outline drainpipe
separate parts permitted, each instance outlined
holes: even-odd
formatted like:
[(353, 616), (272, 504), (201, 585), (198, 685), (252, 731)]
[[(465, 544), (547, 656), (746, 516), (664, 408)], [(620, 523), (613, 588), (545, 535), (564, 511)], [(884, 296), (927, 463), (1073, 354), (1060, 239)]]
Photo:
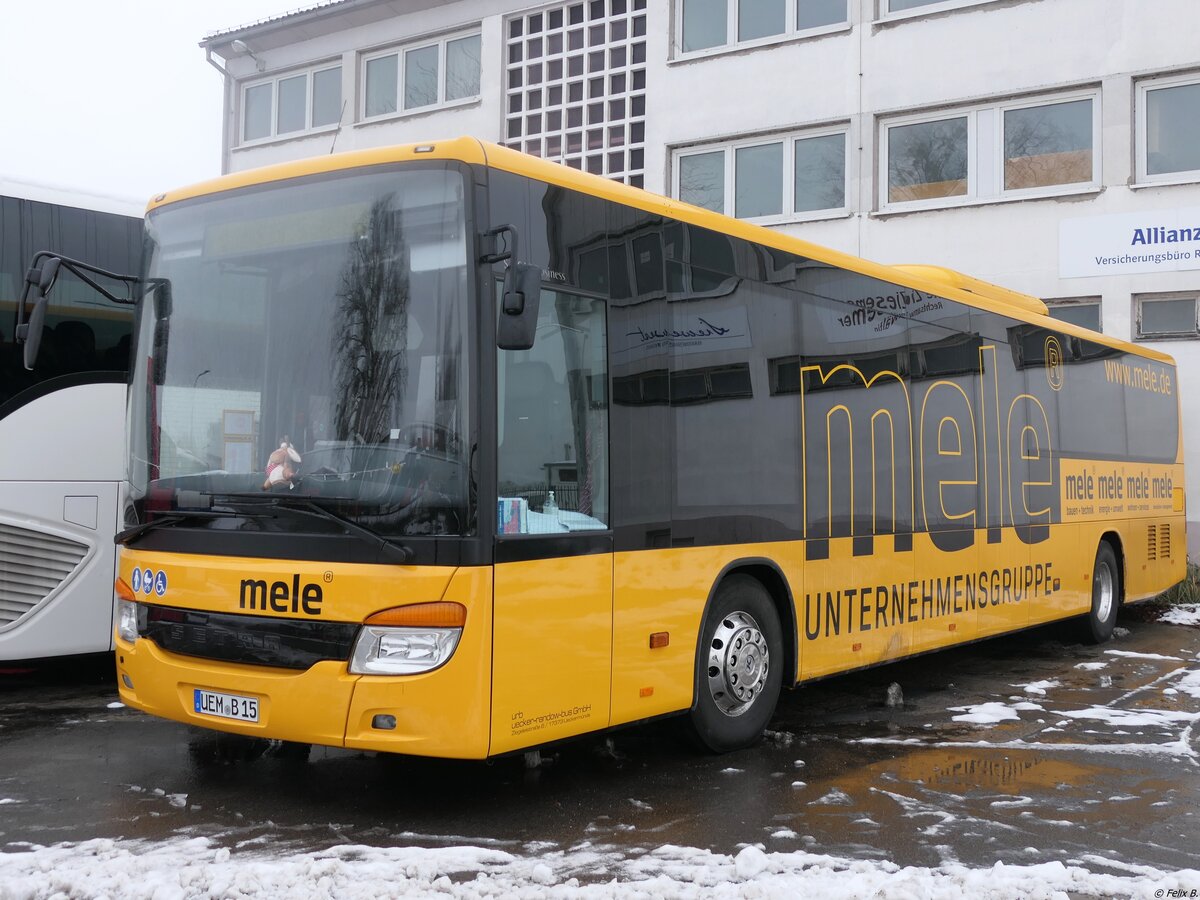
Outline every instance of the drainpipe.
[(230, 147), (229, 136), (231, 132), (230, 124), (234, 113), (232, 98), (232, 89), (234, 81), (229, 71), (214, 59), (211, 48), (205, 47), (206, 62), (219, 72), (223, 79), (222, 122), (220, 174), (224, 175), (230, 173)]

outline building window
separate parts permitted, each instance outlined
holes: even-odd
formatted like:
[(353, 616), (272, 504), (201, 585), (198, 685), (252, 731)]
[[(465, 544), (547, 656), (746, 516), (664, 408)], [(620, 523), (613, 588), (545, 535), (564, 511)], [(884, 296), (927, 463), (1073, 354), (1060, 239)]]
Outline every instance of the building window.
[(1017, 190), (1093, 182), (1094, 176), (1093, 140), (1094, 122), (1093, 102), (1090, 98), (1066, 102), (1003, 109), (1004, 173), (1004, 190)]
[(1200, 79), (1193, 75), (1189, 77), (1153, 79), (1138, 86), (1138, 181), (1194, 179), (1200, 178)]
[(882, 17), (906, 14), (929, 13), (978, 5), (990, 0), (879, 0), (879, 12)]
[(1135, 295), (1134, 299), (1136, 328), (1136, 337), (1141, 340), (1154, 340), (1195, 338), (1200, 332), (1197, 314), (1197, 295), (1193, 293), (1173, 293), (1169, 294), (1157, 294)]
[(505, 144), (512, 148), (640, 187), (644, 185), (647, 69), (647, 0), (577, 0), (510, 17), (506, 22), (505, 67)]
[(710, 148), (680, 150), (675, 157), (675, 195), (682, 200), (704, 208), (746, 219), (769, 220), (816, 218), (844, 211), (846, 207), (847, 144), (845, 130), (812, 133), (807, 132), (775, 139), (751, 139)]
[(909, 116), (883, 121), (881, 139), (881, 204), (882, 208), (953, 205), (957, 203), (1074, 192), (1098, 187), (1100, 174), (1098, 153), (1099, 105), (1097, 93), (1091, 93), (1022, 100), (970, 108), (937, 116)]
[(242, 94), (242, 142), (246, 143), (280, 137), (337, 124), (341, 117), (341, 65), (335, 65), (282, 76), (245, 85)]
[(1055, 319), (1073, 324), (1097, 332), (1102, 331), (1101, 298), (1097, 297), (1077, 297), (1069, 298), (1051, 299), (1046, 301), (1050, 316)]
[(684, 54), (747, 43), (764, 42), (789, 36), (834, 29), (848, 22), (847, 0), (680, 0), (678, 45)]
[(399, 113), (415, 112), (475, 99), (481, 94), (481, 34), (449, 36), (438, 41), (367, 56), (363, 64), (364, 97), (362, 115), (367, 119)]

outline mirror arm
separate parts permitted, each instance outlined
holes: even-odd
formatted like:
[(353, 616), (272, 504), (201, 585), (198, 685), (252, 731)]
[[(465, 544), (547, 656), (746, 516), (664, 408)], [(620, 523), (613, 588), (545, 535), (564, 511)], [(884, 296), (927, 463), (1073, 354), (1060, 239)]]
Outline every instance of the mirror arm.
[[(492, 251), (481, 254), (479, 259), (481, 263), (491, 264), (502, 261), (519, 259), (517, 248), (518, 244), (518, 235), (514, 226), (507, 224), (492, 229), (484, 233), (483, 237), (492, 240)], [(504, 245), (506, 249), (500, 250), (494, 249), (500, 235), (505, 235)]]

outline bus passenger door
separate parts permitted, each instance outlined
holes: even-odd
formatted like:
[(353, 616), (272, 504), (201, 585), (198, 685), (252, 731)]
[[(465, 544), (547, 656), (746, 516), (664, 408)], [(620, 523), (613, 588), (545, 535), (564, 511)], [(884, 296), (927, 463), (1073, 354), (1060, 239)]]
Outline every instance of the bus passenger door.
[(527, 351), (497, 351), (497, 536), (495, 560), (491, 754), (529, 747), (609, 726), (612, 632), (612, 534), (609, 523), (609, 492), (606, 323), (604, 302), (559, 291), (542, 290), (534, 347)]

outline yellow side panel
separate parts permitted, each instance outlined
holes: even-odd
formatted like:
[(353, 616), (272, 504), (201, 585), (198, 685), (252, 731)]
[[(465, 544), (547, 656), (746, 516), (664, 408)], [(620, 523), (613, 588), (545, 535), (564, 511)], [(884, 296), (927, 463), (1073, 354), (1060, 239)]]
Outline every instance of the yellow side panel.
[[(462, 637), (451, 659), (438, 669), (424, 674), (400, 677), (362, 676), (355, 685), (346, 726), (346, 747), (428, 756), (478, 759), (487, 757), (489, 736), (489, 679), (491, 668), (491, 607), (492, 569), (488, 567), (459, 568), (442, 599), (463, 604), (468, 611)], [(375, 715), (394, 715), (397, 727), (387, 730), (371, 727)]]
[(979, 597), (971, 602), (968, 589), (968, 575), (977, 574), (979, 558), (978, 542), (986, 538), (983, 530), (974, 530), (976, 544), (961, 550), (950, 552), (939, 550), (927, 533), (913, 534), (913, 579), (916, 583), (913, 592), (914, 601), (909, 614), (913, 629), (912, 652), (922, 652), (973, 639), (978, 636), (980, 626)]
[[(621, 724), (691, 708), (693, 697), (696, 644), (706, 603), (719, 574), (733, 561), (743, 559), (766, 559), (775, 562), (800, 600), (803, 544), (796, 542), (637, 551), (616, 554), (612, 689), (612, 725)], [(669, 636), (668, 646), (651, 650), (649, 643), (651, 633), (666, 632)], [(783, 643), (789, 647), (796, 637), (784, 625)], [(796, 679), (797, 671), (784, 672), (783, 683), (788, 686)]]
[(1123, 523), (1120, 533), (1126, 558), (1125, 585), (1126, 599), (1135, 601), (1152, 597), (1183, 579), (1186, 574), (1186, 522), (1183, 516), (1173, 512), (1160, 518), (1137, 520)]
[(491, 755), (533, 746), (609, 726), (610, 671), (612, 643), (612, 553), (499, 564), (495, 568)]
[[(710, 589), (714, 560), (701, 561), (693, 558), (689, 566), (682, 556), (688, 549), (625, 552), (615, 556), (615, 584), (612, 695), (612, 723), (619, 724), (688, 708), (692, 701), (696, 635)], [(651, 650), (648, 637), (654, 632), (668, 632), (669, 646)]]
[(893, 554), (891, 535), (874, 539), (874, 554), (853, 556), (853, 538), (836, 538), (829, 541), (829, 559), (806, 561), (803, 604), (797, 596), (797, 614), (802, 634), (801, 668), (804, 679), (816, 677), (897, 658), (910, 652), (914, 629), (908, 620), (907, 591), (914, 567), (913, 552)]
[[(959, 639), (991, 636), (1025, 627), (1035, 621), (1039, 610), (1044, 609), (1052, 593), (1052, 585), (1046, 582), (1047, 574), (1044, 563), (1049, 554), (1049, 541), (1030, 546), (1024, 543), (1012, 527), (999, 528), (1000, 541), (989, 543), (988, 529), (980, 529), (975, 532), (976, 543), (973, 564), (977, 574), (974, 580), (975, 608), (975, 622), (973, 633), (960, 635)], [(957, 560), (942, 563), (942, 570), (953, 566), (957, 572)]]

